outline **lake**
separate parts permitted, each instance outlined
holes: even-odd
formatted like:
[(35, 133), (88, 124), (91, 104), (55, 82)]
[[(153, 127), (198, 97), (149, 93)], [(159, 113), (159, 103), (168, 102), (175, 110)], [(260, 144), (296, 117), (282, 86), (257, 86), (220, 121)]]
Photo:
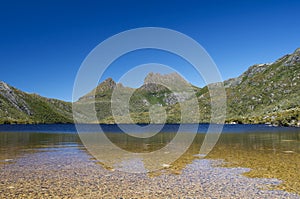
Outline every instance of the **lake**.
[[(125, 135), (117, 125), (101, 125), (106, 136), (115, 146), (135, 156), (118, 156), (113, 149), (101, 143), (100, 156), (96, 158), (91, 155), (92, 151), (86, 149), (77, 133), (75, 126), (71, 124), (56, 124), (54, 125), (0, 125), (0, 198), (47, 198), (52, 197), (65, 198), (173, 198), (177, 197), (190, 198), (300, 198), (300, 174), (300, 128), (284, 127), (273, 127), (265, 125), (225, 125), (222, 133), (217, 143), (207, 156), (203, 156), (199, 151), (203, 142), (208, 125), (204, 124), (200, 125), (193, 141), (183, 153), (176, 160), (169, 164), (164, 157), (170, 157), (177, 151), (164, 151), (161, 157), (153, 157), (153, 161), (147, 162), (145, 155), (162, 149), (172, 142), (180, 125), (165, 125), (159, 133), (152, 137), (144, 138), (137, 138)], [(142, 163), (144, 167), (159, 164), (161, 168), (145, 172), (138, 172)], [(85, 130), (93, 132), (97, 125), (84, 125)], [(190, 125), (186, 125), (185, 131), (188, 136)], [(129, 169), (134, 172), (123, 172), (121, 168)], [(134, 131), (136, 131), (134, 126), (124, 125)], [(113, 160), (114, 165), (105, 160)]]

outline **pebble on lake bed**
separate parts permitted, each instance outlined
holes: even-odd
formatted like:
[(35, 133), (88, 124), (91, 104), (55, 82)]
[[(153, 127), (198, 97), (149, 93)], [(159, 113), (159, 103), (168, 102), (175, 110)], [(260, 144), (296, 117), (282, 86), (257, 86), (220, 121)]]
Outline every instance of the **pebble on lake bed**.
[(293, 151), (282, 151), (285, 153), (296, 153)]
[(162, 164), (163, 168), (168, 168), (172, 165), (169, 164)]

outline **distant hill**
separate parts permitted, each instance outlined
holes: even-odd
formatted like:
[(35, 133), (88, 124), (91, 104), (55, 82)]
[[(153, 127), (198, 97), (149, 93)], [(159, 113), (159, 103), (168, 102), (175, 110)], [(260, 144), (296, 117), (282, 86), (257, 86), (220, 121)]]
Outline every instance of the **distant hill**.
[(49, 98), (42, 97), (36, 94), (30, 94), (21, 91), (9, 85), (4, 82), (0, 81), (0, 123), (69, 123), (73, 122), (72, 117), (72, 108), (71, 103)]
[[(137, 89), (126, 87), (121, 84), (117, 84), (113, 79), (109, 78), (101, 83), (93, 90), (79, 99), (74, 105), (76, 117), (88, 123), (115, 123), (116, 121), (124, 123), (136, 122), (137, 123), (149, 123), (151, 114), (154, 110), (156, 116), (165, 116), (168, 123), (176, 123), (180, 122), (181, 115), (180, 110), (180, 102), (189, 102), (191, 99), (191, 90), (196, 94), (199, 105), (200, 116), (196, 117), (191, 111), (189, 118), (189, 122), (210, 122), (210, 99), (208, 87), (199, 88), (190, 84), (179, 75), (175, 73), (163, 75), (156, 73), (149, 73), (145, 79), (143, 85)], [(226, 122), (231, 123), (264, 123), (277, 125), (300, 126), (300, 48), (293, 53), (284, 56), (273, 63), (253, 65), (246, 71), (238, 77), (227, 80), (223, 82), (226, 89), (227, 99), (227, 115)], [(25, 123), (45, 123), (72, 122), (72, 108), (71, 103), (65, 102), (58, 100), (45, 98), (34, 94), (28, 94), (12, 87), (3, 82), (0, 82), (0, 123), (8, 122)], [(129, 100), (129, 113), (126, 113), (120, 106), (114, 109), (115, 117), (112, 116), (111, 103), (121, 103), (126, 107), (124, 100), (127, 96)], [(94, 101), (97, 114), (97, 120), (90, 120), (94, 107), (93, 103)], [(155, 117), (153, 122), (158, 123), (162, 122), (159, 117)], [(167, 114), (163, 115), (159, 107), (165, 108)], [(113, 92), (119, 95), (112, 101)], [(132, 121), (128, 119), (132, 117)]]

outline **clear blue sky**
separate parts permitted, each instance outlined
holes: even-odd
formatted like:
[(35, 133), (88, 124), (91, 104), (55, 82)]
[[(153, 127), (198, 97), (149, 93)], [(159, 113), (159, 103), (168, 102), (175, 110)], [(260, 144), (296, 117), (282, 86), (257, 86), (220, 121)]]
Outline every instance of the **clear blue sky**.
[[(159, 1), (154, 0), (148, 1), (115, 1), (111, 0), (105, 1), (79, 1), (75, 0), (69, 1), (58, 0), (28, 1), (7, 1), (0, 1), (0, 79), (19, 89), (32, 93), (37, 93), (44, 96), (70, 101), (72, 97), (72, 90), (75, 76), (83, 60), (92, 49), (103, 40), (119, 32), (134, 28), (153, 26), (169, 28), (179, 31), (190, 36), (200, 43), (208, 52), (218, 66), (223, 79), (237, 76), (247, 69), (250, 65), (257, 63), (271, 62), (287, 53), (291, 53), (300, 46), (300, 0), (244, 0), (232, 1), (228, 0), (184, 1), (169, 0)], [(118, 78), (120, 70), (116, 67), (105, 75)], [(149, 57), (142, 59), (138, 63), (149, 62)], [(191, 82), (197, 84), (197, 80), (191, 77)]]

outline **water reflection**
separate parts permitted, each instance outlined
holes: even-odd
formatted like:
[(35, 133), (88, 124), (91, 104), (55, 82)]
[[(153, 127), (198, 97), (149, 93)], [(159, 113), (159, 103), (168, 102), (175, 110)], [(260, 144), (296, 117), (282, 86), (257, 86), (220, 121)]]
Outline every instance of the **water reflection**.
[(299, 131), (283, 131), (281, 132), (276, 132), (272, 133), (266, 132), (238, 134), (226, 134), (222, 135), (217, 145), (207, 157), (208, 158), (219, 159), (223, 159), (228, 163), (224, 166), (233, 167), (240, 167), (251, 168), (250, 172), (244, 174), (249, 177), (266, 178), (276, 178), (284, 181), (278, 188), (289, 191), (300, 193), (300, 146)]
[(5, 163), (11, 163), (15, 159), (27, 153), (33, 153), (38, 152), (39, 148), (40, 149), (59, 147), (70, 147), (74, 146), (77, 147), (81, 146), (80, 140), (77, 134), (63, 133), (46, 133), (24, 132), (0, 132), (0, 162)]
[[(252, 170), (245, 174), (250, 177), (258, 177), (277, 178), (285, 181), (279, 188), (300, 193), (300, 129), (281, 128), (281, 130), (253, 132), (244, 132), (241, 127), (239, 133), (236, 128), (230, 134), (230, 129), (227, 125), (227, 131), (222, 134), (216, 146), (206, 158), (211, 159), (223, 159), (228, 163), (224, 166), (252, 168)], [(48, 133), (44, 132), (40, 133), (32, 132), (0, 132), (0, 159), (1, 163), (11, 163), (15, 161), (20, 157), (33, 153), (39, 153), (56, 148), (61, 151), (71, 147), (81, 150), (83, 147), (78, 135), (75, 133), (52, 132)], [(154, 137), (145, 139), (137, 139), (126, 136), (119, 132), (109, 132), (106, 135), (115, 145), (127, 151), (139, 154), (152, 152), (161, 149), (169, 143), (174, 137), (175, 133), (171, 132), (167, 132), (158, 134)], [(161, 172), (167, 172), (175, 174), (179, 174), (187, 165), (192, 164), (195, 159), (203, 158), (199, 153), (200, 148), (204, 138), (204, 134), (198, 133), (192, 144), (181, 157), (171, 164), (167, 164), (163, 165), (165, 160), (163, 159), (157, 162), (152, 162), (152, 164), (161, 164), (164, 169), (149, 173), (149, 176), (156, 176), (161, 174)], [(116, 159), (121, 165), (126, 166), (126, 161), (130, 162), (130, 166), (143, 162), (143, 155), (140, 156), (121, 158)], [(105, 156), (113, 157), (113, 150), (106, 148), (103, 152)], [(104, 168), (112, 170), (114, 169), (113, 165), (106, 164), (100, 160)], [(105, 148), (107, 146), (100, 146)]]

